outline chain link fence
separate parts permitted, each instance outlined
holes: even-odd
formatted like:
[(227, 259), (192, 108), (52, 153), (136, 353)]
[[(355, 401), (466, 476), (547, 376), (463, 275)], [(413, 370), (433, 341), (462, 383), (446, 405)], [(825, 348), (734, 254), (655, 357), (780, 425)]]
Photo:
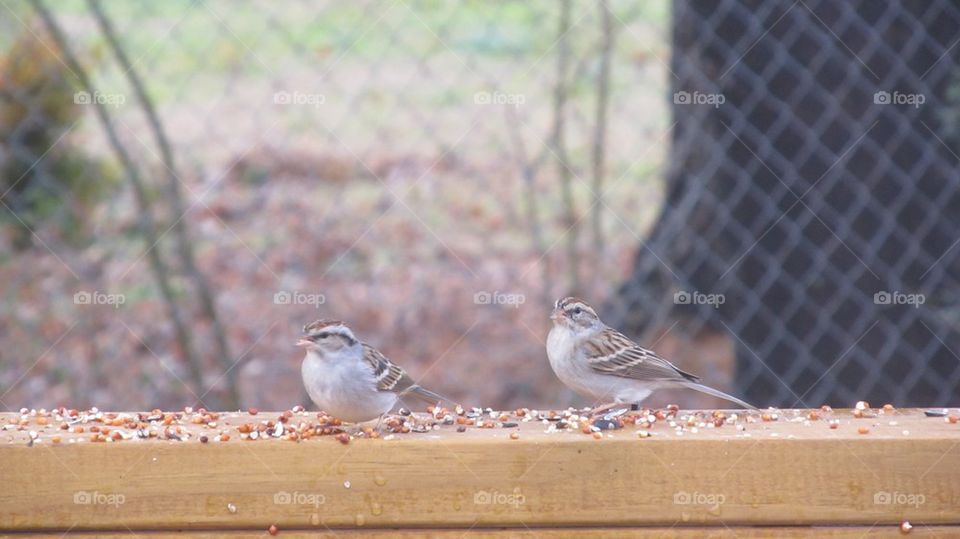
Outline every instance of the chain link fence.
[[(555, 381), (542, 352), (552, 300), (573, 291), (604, 305), (604, 317), (720, 387), (739, 391), (758, 404), (848, 404), (860, 397), (909, 404), (955, 404), (958, 377), (953, 299), (957, 229), (956, 14), (953, 4), (616, 2), (440, 3), (390, 0), (382, 2), (212, 2), (49, 3), (46, 20), (34, 2), (6, 1), (1, 9), (0, 137), (3, 309), (0, 313), (0, 403), (6, 407), (73, 405), (128, 408), (184, 405), (287, 407), (301, 391), (295, 338), (301, 325), (320, 316), (340, 317), (426, 384), (464, 401), (496, 405), (559, 405), (574, 398)], [(666, 395), (685, 404), (712, 404), (689, 394)], [(159, 130), (139, 95), (137, 79), (156, 115)]]
[[(919, 405), (943, 405), (960, 402), (960, 370), (957, 305), (960, 208), (957, 123), (960, 10), (954, 2), (684, 2), (675, 5), (671, 74), (676, 124), (669, 156), (668, 195), (657, 226), (637, 256), (635, 272), (615, 302), (622, 323), (640, 329), (659, 317), (688, 319), (690, 330), (731, 335), (736, 349), (736, 388), (755, 402), (787, 406), (855, 403), (858, 399)], [(649, 304), (665, 306), (657, 316), (636, 316)], [(672, 288), (680, 291), (676, 302), (662, 296)], [(718, 307), (711, 297), (726, 299)]]

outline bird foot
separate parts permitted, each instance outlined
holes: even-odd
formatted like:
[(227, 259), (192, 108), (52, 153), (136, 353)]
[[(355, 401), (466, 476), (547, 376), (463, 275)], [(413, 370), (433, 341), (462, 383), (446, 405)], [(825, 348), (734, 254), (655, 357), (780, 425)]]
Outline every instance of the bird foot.
[(622, 403), (614, 402), (608, 404), (593, 408), (589, 413), (589, 417), (594, 417), (603, 414), (616, 407), (622, 405)]

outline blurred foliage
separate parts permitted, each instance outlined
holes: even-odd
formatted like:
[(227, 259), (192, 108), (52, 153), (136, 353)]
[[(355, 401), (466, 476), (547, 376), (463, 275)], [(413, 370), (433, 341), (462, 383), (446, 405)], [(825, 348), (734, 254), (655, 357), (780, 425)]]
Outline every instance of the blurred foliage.
[(0, 225), (12, 231), (14, 245), (23, 249), (30, 244), (31, 231), (44, 224), (53, 225), (64, 239), (73, 243), (81, 242), (86, 238), (83, 215), (92, 210), (93, 205), (116, 179), (116, 173), (102, 161), (90, 158), (71, 143), (69, 133), (81, 119), (82, 105), (77, 103), (78, 89), (68, 67), (60, 60), (58, 52), (52, 49), (51, 40), (41, 38), (39, 29), (33, 24), (22, 31), (0, 58), (0, 195), (0, 199), (7, 207), (0, 220)]

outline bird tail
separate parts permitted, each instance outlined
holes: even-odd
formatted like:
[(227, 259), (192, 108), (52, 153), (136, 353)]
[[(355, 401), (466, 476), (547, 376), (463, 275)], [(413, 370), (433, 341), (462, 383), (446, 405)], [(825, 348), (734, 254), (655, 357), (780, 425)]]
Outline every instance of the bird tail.
[(436, 405), (440, 402), (446, 402), (452, 404), (457, 404), (452, 400), (439, 394), (417, 385), (413, 385), (399, 396), (402, 399), (407, 396), (413, 396), (427, 403)]
[(683, 386), (692, 389), (735, 403), (740, 406), (747, 409), (756, 410), (756, 407), (742, 400), (718, 390), (702, 384), (693, 382), (683, 384)]

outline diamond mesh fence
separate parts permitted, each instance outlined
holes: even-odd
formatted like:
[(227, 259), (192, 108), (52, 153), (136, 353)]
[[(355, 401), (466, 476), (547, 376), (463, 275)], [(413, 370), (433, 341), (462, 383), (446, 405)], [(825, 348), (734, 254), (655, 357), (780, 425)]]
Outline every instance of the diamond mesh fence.
[[(861, 398), (920, 405), (957, 403), (959, 375), (956, 306), (960, 206), (956, 125), (959, 10), (953, 2), (904, 3), (844, 2), (725, 2), (684, 2), (675, 6), (672, 71), (676, 124), (670, 149), (667, 199), (651, 237), (637, 255), (635, 272), (618, 297), (619, 318), (636, 328), (650, 323), (651, 316), (638, 316), (643, 305), (666, 305), (657, 316), (690, 319), (692, 330), (732, 334), (737, 354), (736, 385), (750, 400), (787, 406), (851, 403)], [(671, 285), (681, 290), (675, 307), (662, 294)], [(718, 307), (711, 294), (726, 299)]]
[[(183, 405), (287, 407), (301, 391), (295, 339), (301, 325), (322, 315), (342, 318), (428, 385), (458, 399), (494, 405), (557, 405), (575, 398), (557, 384), (542, 353), (549, 309), (556, 297), (575, 292), (602, 306), (603, 318), (721, 388), (763, 405), (844, 405), (861, 398), (920, 405), (957, 403), (957, 219), (957, 9), (952, 3), (612, 2), (441, 3), (398, 0), (378, 2), (4, 2), (0, 19), (0, 141), (3, 310), (0, 321), (0, 401), (6, 408), (69, 403), (127, 408)], [(684, 393), (661, 396), (688, 404), (716, 403)], [(138, 81), (155, 112), (155, 123), (139, 94)]]

